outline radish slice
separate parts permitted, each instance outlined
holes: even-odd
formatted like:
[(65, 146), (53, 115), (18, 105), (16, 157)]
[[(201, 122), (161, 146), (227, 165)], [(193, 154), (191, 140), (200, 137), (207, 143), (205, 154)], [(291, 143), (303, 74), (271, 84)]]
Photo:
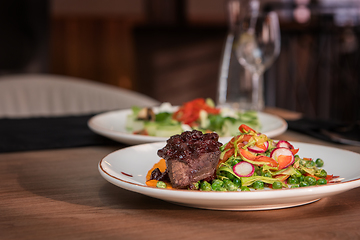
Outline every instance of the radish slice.
[(295, 149), (289, 142), (285, 141), (281, 141), (283, 140), (279, 141), (276, 145), (276, 147), (283, 147), (288, 148), (292, 151), (293, 155), (296, 155), (298, 153), (299, 149)]
[(283, 147), (291, 149), (294, 149), (294, 147), (287, 141), (280, 140), (276, 145), (276, 147)]
[(248, 177), (252, 176), (255, 170), (254, 166), (251, 164), (245, 161), (243, 161), (233, 166), (233, 171), (237, 176), (242, 177)]
[(274, 149), (273, 149), (271, 153), (270, 152), (270, 157), (276, 160), (276, 158), (280, 155), (290, 155), (294, 156), (293, 155), (290, 149), (285, 147), (278, 147)]
[(265, 142), (260, 146), (256, 146), (256, 145), (248, 147), (248, 150), (252, 152), (258, 153), (262, 153), (266, 151), (267, 150), (269, 146), (269, 142), (267, 141)]
[(289, 148), (283, 147), (277, 147), (279, 148), (275, 148), (271, 153), (270, 157), (277, 161), (279, 164), (279, 170), (286, 168), (293, 164), (295, 160), (294, 156), (292, 152)]

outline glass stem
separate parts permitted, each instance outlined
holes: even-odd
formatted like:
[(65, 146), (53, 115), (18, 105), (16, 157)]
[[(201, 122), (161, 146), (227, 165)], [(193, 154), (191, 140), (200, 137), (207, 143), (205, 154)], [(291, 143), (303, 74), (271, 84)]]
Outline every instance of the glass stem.
[(254, 72), (252, 75), (252, 80), (253, 90), (252, 95), (253, 105), (253, 109), (257, 111), (261, 111), (264, 109), (263, 82), (263, 75), (262, 73)]

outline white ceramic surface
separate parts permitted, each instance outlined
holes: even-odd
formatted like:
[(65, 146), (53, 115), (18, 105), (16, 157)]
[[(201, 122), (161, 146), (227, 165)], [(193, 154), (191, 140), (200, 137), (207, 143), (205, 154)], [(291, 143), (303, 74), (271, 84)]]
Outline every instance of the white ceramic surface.
[[(126, 125), (126, 116), (132, 113), (131, 109), (122, 110), (112, 111), (96, 115), (89, 120), (88, 123), (89, 128), (96, 133), (114, 140), (120, 142), (125, 143), (130, 145), (154, 142), (162, 142), (167, 140), (169, 138), (139, 135), (135, 135), (127, 131), (125, 127)], [(286, 131), (287, 127), (286, 121), (274, 115), (269, 114), (261, 112), (259, 112), (258, 115), (259, 120), (262, 127), (260, 131), (266, 135), (271, 138), (281, 134)], [(232, 137), (224, 137), (222, 141), (227, 141)]]
[(113, 184), (122, 188), (156, 198), (182, 205), (199, 208), (223, 210), (258, 210), (283, 208), (297, 206), (313, 202), (325, 197), (328, 197), (360, 186), (360, 154), (348, 151), (317, 145), (313, 145), (304, 143), (292, 142), (295, 148), (301, 148), (298, 154), (302, 157), (321, 158), (325, 161), (324, 168), (329, 174), (340, 176), (341, 182), (324, 185), (292, 189), (270, 190), (261, 190), (246, 192), (207, 192), (183, 190), (172, 190), (147, 187), (145, 183), (147, 171), (160, 159), (157, 155), (157, 150), (165, 146), (165, 142), (138, 145), (126, 148), (116, 151), (108, 155), (99, 162), (98, 168), (101, 175), (108, 181)]

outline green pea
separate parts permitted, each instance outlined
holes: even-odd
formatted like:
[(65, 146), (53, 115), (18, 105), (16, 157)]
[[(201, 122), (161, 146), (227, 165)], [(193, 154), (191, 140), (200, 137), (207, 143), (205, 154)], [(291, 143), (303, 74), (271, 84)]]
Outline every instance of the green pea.
[(225, 179), (224, 182), (224, 188), (225, 188), (229, 191), (236, 191), (237, 189), (237, 188), (234, 183), (230, 180), (229, 179)]
[(220, 179), (215, 179), (212, 183), (211, 188), (212, 186), (212, 189), (216, 191), (220, 188), (223, 187), (223, 181), (219, 180)]
[(210, 183), (206, 181), (202, 181), (200, 184), (200, 190), (205, 191), (210, 191), (212, 190), (211, 185)]
[(321, 178), (317, 180), (316, 184), (319, 185), (326, 185), (327, 184), (327, 180), (323, 178)]
[(279, 181), (277, 181), (273, 183), (272, 186), (273, 189), (281, 189), (282, 187), (282, 183)]
[(314, 167), (316, 164), (315, 162), (311, 161), (307, 161), (307, 164), (306, 162), (305, 167), (310, 168)]
[(258, 190), (259, 189), (263, 189), (264, 187), (264, 182), (260, 181), (255, 181), (252, 185), (253, 188)]
[(318, 158), (317, 158), (315, 162), (317, 166), (318, 167), (322, 167), (324, 165), (324, 161), (322, 159)]
[(246, 186), (242, 186), (241, 189), (241, 191), (250, 191), (250, 189)]
[(241, 185), (241, 180), (239, 178), (235, 178), (233, 181), (233, 183), (236, 185), (234, 186), (240, 187)]
[(323, 169), (322, 168), (319, 172), (315, 173), (315, 176), (322, 178), (325, 178), (327, 176), (327, 172)]
[(307, 182), (303, 181), (302, 180), (299, 184), (299, 187), (308, 187), (309, 185)]
[(299, 188), (299, 185), (297, 183), (296, 185), (292, 185), (291, 188)]
[(295, 184), (299, 184), (299, 182), (300, 182), (298, 178), (294, 176), (295, 177), (291, 177), (287, 180), (288, 184), (294, 185)]
[(219, 187), (221, 188), (216, 189), (216, 191), (220, 191), (225, 192), (228, 190), (224, 187)]
[(156, 184), (156, 187), (159, 188), (166, 188), (166, 184), (162, 181), (158, 181)]
[(299, 181), (300, 182), (304, 181), (304, 178), (306, 178), (302, 175), (298, 177)]
[(316, 185), (316, 179), (315, 178), (310, 176), (307, 176), (306, 175), (305, 180), (309, 185)]

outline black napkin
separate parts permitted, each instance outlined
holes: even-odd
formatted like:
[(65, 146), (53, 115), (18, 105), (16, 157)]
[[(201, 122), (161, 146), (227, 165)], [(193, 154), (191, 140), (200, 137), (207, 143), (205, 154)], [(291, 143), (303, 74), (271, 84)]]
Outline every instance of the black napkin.
[(100, 145), (122, 145), (122, 144), (106, 138), (91, 131), (87, 125), (88, 120), (95, 114), (76, 116), (52, 117), (28, 118), (11, 119), (5, 118), (0, 120), (0, 152), (6, 152), (23, 151), (49, 149), (65, 148)]
[(356, 145), (360, 145), (360, 123), (355, 123), (351, 124), (328, 120), (311, 119), (307, 118), (302, 118), (302, 119), (291, 121), (287, 121), (288, 125), (288, 129), (309, 135), (322, 140), (332, 142), (345, 144)]

